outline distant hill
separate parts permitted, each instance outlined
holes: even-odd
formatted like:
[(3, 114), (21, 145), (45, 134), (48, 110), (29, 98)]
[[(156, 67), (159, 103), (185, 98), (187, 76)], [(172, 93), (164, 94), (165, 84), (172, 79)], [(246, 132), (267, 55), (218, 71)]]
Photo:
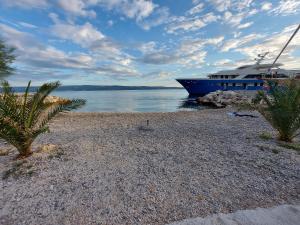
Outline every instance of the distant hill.
[[(172, 89), (183, 89), (180, 87), (174, 87), (154, 86), (118, 86), (114, 85), (110, 86), (87, 85), (70, 85), (66, 86), (62, 86), (57, 89), (57, 91), (99, 91), (118, 90), (153, 90)], [(13, 90), (16, 92), (24, 92), (26, 88), (27, 87), (13, 87)], [(31, 86), (30, 91), (35, 91), (38, 87), (32, 87)]]

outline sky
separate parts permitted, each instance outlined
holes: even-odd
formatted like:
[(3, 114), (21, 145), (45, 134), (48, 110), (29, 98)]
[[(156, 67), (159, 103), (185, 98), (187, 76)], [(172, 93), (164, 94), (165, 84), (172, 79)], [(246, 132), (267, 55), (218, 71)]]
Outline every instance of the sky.
[[(272, 62), (300, 22), (300, 0), (162, 0), (0, 0), (0, 36), (7, 44), (16, 48), (16, 60), (13, 65), (16, 69), (14, 74), (7, 79), (14, 85), (24, 86), (30, 79), (35, 86), (45, 82), (59, 80), (65, 85), (79, 85), (83, 84), (98, 85), (119, 85), (178, 86), (175, 78), (203, 78), (210, 73), (225, 69), (231, 69), (244, 64), (251, 64), (259, 53), (269, 52), (265, 62)], [(292, 42), (278, 61), (284, 64), (283, 68), (293, 69), (300, 69), (300, 32)]]

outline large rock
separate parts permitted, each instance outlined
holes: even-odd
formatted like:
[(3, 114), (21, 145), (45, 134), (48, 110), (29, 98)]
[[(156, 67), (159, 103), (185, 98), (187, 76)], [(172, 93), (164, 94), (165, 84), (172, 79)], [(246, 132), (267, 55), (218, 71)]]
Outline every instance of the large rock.
[[(55, 96), (47, 96), (44, 101), (46, 103), (51, 103), (64, 102), (69, 100), (61, 97)], [(22, 103), (24, 99), (24, 94), (22, 93), (17, 93), (16, 95), (18, 96), (18, 100)], [(34, 94), (29, 94), (29, 96), (31, 96)], [(4, 95), (0, 94), (0, 97)]]
[(170, 225), (295, 225), (299, 224), (300, 218), (300, 205), (283, 205), (275, 207), (264, 209), (265, 208), (260, 208), (248, 210), (240, 210), (234, 213), (225, 214), (221, 213), (208, 216), (204, 218), (193, 218), (169, 224)]
[(229, 105), (242, 103), (247, 102), (251, 102), (251, 98), (240, 94), (233, 91), (225, 91), (217, 90), (219, 91), (212, 92), (208, 94), (203, 97), (199, 97), (197, 100), (200, 104), (204, 105), (208, 105), (216, 107), (221, 108), (225, 107)]

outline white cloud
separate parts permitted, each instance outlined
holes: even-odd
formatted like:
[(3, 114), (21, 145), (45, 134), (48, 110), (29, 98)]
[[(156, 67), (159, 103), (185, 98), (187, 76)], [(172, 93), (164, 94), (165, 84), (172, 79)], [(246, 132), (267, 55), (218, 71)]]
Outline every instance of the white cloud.
[(170, 51), (164, 51), (161, 49), (156, 49), (153, 43), (148, 45), (152, 46), (151, 47), (152, 52), (148, 53), (146, 52), (141, 60), (143, 63), (156, 65), (175, 64), (180, 65), (184, 67), (195, 68), (200, 68), (205, 63), (205, 59), (207, 55), (207, 50), (206, 52), (205, 47), (209, 45), (213, 46), (217, 46), (221, 44), (224, 38), (223, 36), (214, 38), (206, 39), (196, 39), (186, 40), (181, 43)]
[(208, 0), (210, 3), (214, 5), (217, 11), (223, 12), (227, 10), (231, 5), (231, 0)]
[(217, 11), (222, 12), (229, 10), (238, 11), (243, 11), (251, 6), (253, 2), (253, 0), (206, 0), (214, 6)]
[(105, 38), (105, 37), (102, 33), (93, 27), (93, 25), (88, 22), (84, 23), (86, 24), (81, 25), (77, 25), (65, 23), (58, 23), (54, 24), (51, 28), (51, 33), (57, 37), (58, 37), (65, 40), (70, 40), (77, 44), (78, 44), (83, 47), (89, 47), (93, 42), (101, 40)]
[(280, 0), (279, 5), (271, 11), (271, 13), (275, 13), (276, 15), (280, 15), (284, 16), (292, 14), (296, 14), (296, 13), (300, 12), (300, 0)]
[(153, 27), (158, 26), (162, 24), (168, 23), (172, 19), (170, 16), (169, 9), (165, 7), (161, 7), (161, 8), (156, 9), (150, 16), (145, 19), (138, 21), (139, 26), (140, 26), (145, 30), (149, 30)]
[(149, 41), (151, 42), (144, 43), (139, 46), (138, 45), (138, 50), (145, 54), (147, 53), (151, 53), (157, 51), (157, 44), (153, 41)]
[(242, 20), (246, 17), (245, 13), (232, 14), (230, 11), (226, 11), (224, 14), (224, 22), (233, 26), (236, 26), (240, 24)]
[[(271, 34), (261, 42), (236, 49), (236, 51), (240, 52), (245, 55), (252, 59), (256, 57), (258, 53), (269, 52), (268, 57), (271, 63), (274, 60), (295, 30), (297, 26), (297, 24), (290, 26), (285, 28), (282, 32), (275, 34)], [(298, 56), (293, 56), (293, 53), (300, 50), (300, 35), (296, 35), (290, 44), (282, 55), (279, 59), (278, 63), (284, 63), (287, 68), (295, 68), (299, 67), (300, 57)]]
[(92, 10), (88, 10), (85, 8), (89, 7), (89, 3), (88, 5), (87, 2), (82, 0), (57, 0), (57, 3), (59, 7), (69, 14), (77, 16), (89, 17), (94, 18), (96, 17), (96, 12)]
[(167, 33), (174, 33), (178, 30), (189, 31), (193, 31), (198, 30), (206, 26), (207, 24), (200, 18), (194, 18), (192, 19), (185, 19), (181, 21), (175, 22), (168, 27), (167, 29)]
[(97, 13), (89, 8), (99, 6), (119, 13), (129, 18), (139, 21), (150, 16), (158, 5), (154, 4), (151, 0), (3, 0), (5, 5), (11, 7), (18, 7), (31, 9), (32, 8), (41, 8), (58, 7), (65, 11), (68, 15), (79, 16), (95, 18)]
[(196, 14), (203, 11), (204, 7), (204, 3), (199, 3), (199, 4), (195, 6), (189, 10), (188, 9), (187, 14), (194, 15), (192, 14)]
[(197, 5), (195, 4), (199, 4), (202, 0), (192, 0), (192, 4)]
[(3, 4), (9, 7), (18, 7), (26, 9), (39, 8), (44, 8), (48, 7), (48, 0), (3, 0)]
[(157, 6), (157, 5), (152, 2), (152, 0), (91, 0), (95, 5), (99, 5), (109, 10), (113, 10), (129, 18), (135, 18), (139, 21), (151, 15), (151, 14)]
[(38, 27), (32, 24), (24, 22), (19, 22), (18, 24), (26, 28), (34, 29), (38, 28)]
[(236, 38), (234, 39), (227, 40), (221, 48), (221, 51), (224, 52), (228, 52), (229, 50), (233, 50), (246, 44), (248, 44), (255, 40), (257, 40), (263, 37), (263, 35), (257, 34), (251, 34), (243, 37), (239, 37), (237, 40)]
[(261, 5), (261, 10), (264, 11), (270, 11), (268, 10), (272, 9), (272, 3), (268, 2), (263, 2)]
[(219, 67), (229, 67), (233, 66), (233, 61), (229, 59), (224, 59), (216, 61), (213, 65)]
[(240, 29), (244, 29), (250, 27), (253, 23), (254, 22), (250, 22), (246, 23), (238, 25), (238, 27), (236, 28)]
[[(107, 42), (107, 38), (101, 39), (102, 35), (94, 31), (90, 32), (90, 26), (85, 24), (79, 30), (82, 32), (71, 35), (73, 28), (68, 26), (64, 27), (71, 40), (83, 46), (88, 45), (90, 40), (93, 44), (90, 48), (94, 51), (88, 53), (78, 52), (65, 52), (50, 45), (46, 45), (38, 41), (33, 35), (26, 32), (22, 32), (16, 29), (0, 23), (0, 32), (3, 38), (8, 45), (16, 47), (17, 58), (16, 62), (21, 68), (25, 67), (29, 68), (29, 66), (32, 73), (42, 76), (44, 74), (43, 70), (48, 69), (48, 73), (51, 77), (44, 77), (44, 79), (52, 79), (58, 71), (60, 75), (56, 79), (62, 79), (72, 73), (87, 74), (95, 74), (109, 76), (112, 78), (118, 79), (121, 77), (125, 78), (128, 76), (137, 76), (141, 74), (136, 70), (132, 64), (132, 57), (123, 53), (115, 46), (111, 46), (105, 42)], [(96, 35), (100, 40), (100, 44), (96, 39)], [(67, 37), (61, 34), (63, 38)], [(114, 52), (115, 49), (118, 52)]]
[(22, 32), (3, 24), (0, 24), (0, 30), (2, 34), (3, 32), (3, 37), (8, 44), (12, 46), (16, 47), (17, 55), (17, 62), (22, 62), (36, 67), (49, 68), (86, 68), (93, 60), (90, 56), (80, 53), (72, 53), (68, 54), (51, 46), (45, 45), (39, 42), (31, 35), (25, 32)]
[(196, 16), (191, 18), (187, 17), (180, 17), (174, 18), (170, 24), (165, 28), (167, 32), (168, 33), (173, 34), (178, 32), (179, 31), (186, 32), (195, 31), (200, 29), (206, 26), (210, 23), (217, 21), (219, 17), (214, 15), (213, 13), (207, 13), (206, 15), (200, 16), (202, 17)]

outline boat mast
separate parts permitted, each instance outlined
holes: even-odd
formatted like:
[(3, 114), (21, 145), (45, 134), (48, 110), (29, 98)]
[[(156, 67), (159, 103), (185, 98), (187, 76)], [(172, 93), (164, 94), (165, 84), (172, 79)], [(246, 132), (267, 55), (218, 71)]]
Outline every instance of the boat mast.
[(281, 55), (292, 40), (299, 30), (300, 28), (300, 24), (299, 24), (292, 36), (290, 38), (281, 51), (272, 64), (270, 68), (270, 69), (273, 68), (273, 67)]

